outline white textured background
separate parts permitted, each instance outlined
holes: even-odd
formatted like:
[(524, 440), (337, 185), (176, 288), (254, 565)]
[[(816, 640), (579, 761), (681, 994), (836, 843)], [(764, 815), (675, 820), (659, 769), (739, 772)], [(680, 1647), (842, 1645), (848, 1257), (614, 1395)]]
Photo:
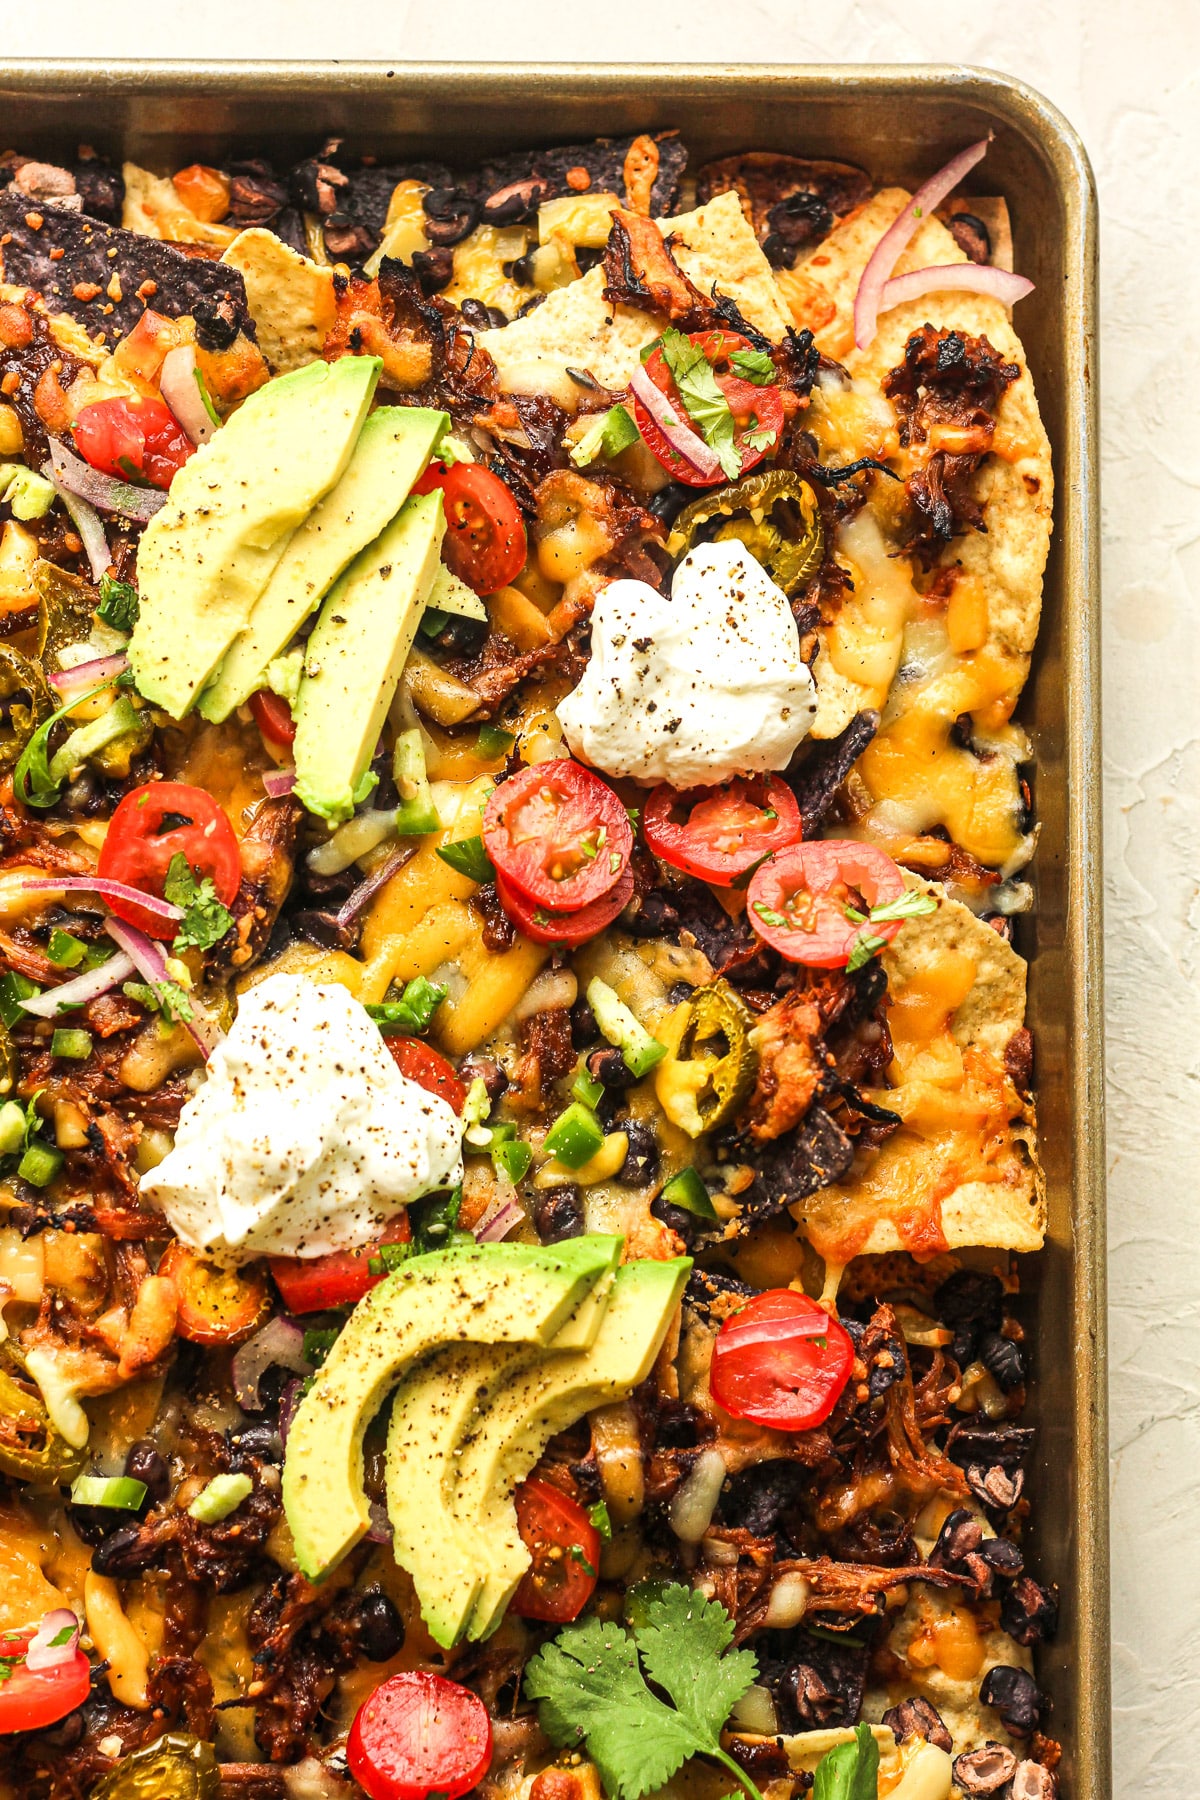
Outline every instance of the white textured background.
[(1013, 73), (1044, 91), (1080, 129), (1094, 162), (1101, 195), (1105, 523), (1104, 603), (1115, 1688), (1116, 1794), (1120, 1800), (1178, 1800), (1197, 1791), (1196, 1728), (1200, 1694), (1200, 1206), (1194, 1193), (1200, 1168), (1200, 193), (1200, 0), (750, 0), (361, 0), (343, 7), (321, 0), (62, 0), (53, 10), (12, 4), (0, 8), (0, 55), (566, 60), (962, 61)]

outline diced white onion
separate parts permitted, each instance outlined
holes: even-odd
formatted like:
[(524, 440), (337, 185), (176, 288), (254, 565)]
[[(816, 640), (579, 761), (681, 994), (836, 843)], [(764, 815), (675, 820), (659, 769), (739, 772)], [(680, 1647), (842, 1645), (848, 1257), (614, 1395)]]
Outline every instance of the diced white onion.
[(718, 1451), (710, 1448), (701, 1452), (691, 1472), (672, 1499), (669, 1512), (669, 1522), (673, 1533), (683, 1543), (698, 1544), (710, 1525), (726, 1474), (724, 1460)]
[(811, 1583), (798, 1571), (790, 1571), (782, 1575), (774, 1584), (762, 1623), (765, 1629), (789, 1629), (799, 1624), (804, 1616), (811, 1594)]

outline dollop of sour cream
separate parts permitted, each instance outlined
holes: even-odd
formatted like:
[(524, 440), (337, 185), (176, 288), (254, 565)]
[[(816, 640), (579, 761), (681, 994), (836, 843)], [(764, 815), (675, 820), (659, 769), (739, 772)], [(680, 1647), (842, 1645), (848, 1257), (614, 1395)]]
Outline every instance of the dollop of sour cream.
[(370, 1243), (409, 1201), (462, 1180), (461, 1123), (450, 1105), (401, 1074), (364, 1007), (342, 986), (314, 984), (297, 975), (272, 974), (241, 997), (235, 1023), (210, 1057), (202, 1087), (184, 1107), (173, 1149), (141, 1182), (141, 1191), (158, 1204), (184, 1244), (229, 1263), (267, 1254), (309, 1258)]
[(738, 774), (757, 774), (784, 768), (816, 717), (815, 683), (800, 655), (799, 633), (786, 596), (742, 543), (725, 540), (695, 547), (676, 568), (669, 599), (638, 579), (616, 579), (599, 594), (591, 618), (591, 657), (581, 682), (556, 708), (570, 750), (601, 771), (649, 785), (665, 781), (677, 788), (718, 784)]

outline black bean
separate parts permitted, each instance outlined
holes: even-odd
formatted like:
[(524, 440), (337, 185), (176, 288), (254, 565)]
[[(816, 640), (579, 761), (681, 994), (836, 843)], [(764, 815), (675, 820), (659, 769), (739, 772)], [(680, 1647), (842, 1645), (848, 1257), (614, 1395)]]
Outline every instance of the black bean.
[(959, 1508), (951, 1512), (945, 1520), (929, 1558), (930, 1566), (952, 1569), (957, 1568), (967, 1556), (979, 1552), (984, 1539), (983, 1522), (966, 1508)]
[(67, 1504), (66, 1512), (71, 1524), (78, 1537), (86, 1544), (92, 1547), (98, 1546), (124, 1523), (128, 1523), (129, 1513), (125, 1510), (99, 1506)]
[(650, 1210), (651, 1214), (679, 1237), (686, 1246), (690, 1246), (699, 1224), (695, 1215), (664, 1200), (660, 1194), (651, 1203)]
[(611, 1046), (604, 1046), (589, 1053), (586, 1060), (587, 1073), (604, 1086), (620, 1091), (631, 1087), (636, 1079), (629, 1069), (620, 1050)]
[(476, 329), (487, 330), (491, 324), (488, 307), (476, 298), (466, 298), (461, 302), (460, 310), (465, 321)]
[(660, 1164), (660, 1151), (653, 1129), (648, 1123), (628, 1119), (621, 1122), (618, 1128), (625, 1130), (629, 1145), (625, 1159), (615, 1178), (623, 1185), (635, 1187), (647, 1186), (658, 1178)]
[(1000, 1465), (987, 1466), (971, 1463), (966, 1470), (967, 1485), (980, 1501), (994, 1512), (1006, 1512), (1012, 1509), (1020, 1499), (1024, 1484), (1024, 1472), (1020, 1468), (1007, 1469)]
[(550, 182), (536, 177), (511, 184), (497, 191), (484, 200), (481, 211), (484, 221), (495, 226), (532, 220), (538, 206), (549, 190)]
[(491, 1058), (478, 1055), (471, 1055), (464, 1059), (459, 1069), (459, 1078), (469, 1089), (475, 1080), (482, 1080), (488, 1097), (493, 1104), (499, 1100), (508, 1087), (508, 1078), (500, 1064)]
[(1023, 1738), (1031, 1736), (1040, 1726), (1043, 1702), (1041, 1693), (1033, 1677), (1024, 1670), (1014, 1666), (1001, 1664), (992, 1668), (985, 1677), (980, 1690), (980, 1699), (982, 1703), (995, 1709), (1006, 1729), (1014, 1736)]
[(1058, 1602), (1056, 1589), (1042, 1586), (1030, 1577), (1024, 1575), (1010, 1586), (1002, 1601), (1000, 1618), (1003, 1629), (1020, 1644), (1027, 1647), (1053, 1636), (1058, 1623)]
[(953, 1746), (953, 1739), (939, 1713), (926, 1699), (917, 1696), (905, 1699), (884, 1713), (881, 1723), (891, 1728), (898, 1741), (920, 1738), (949, 1753)]
[(281, 1461), (283, 1448), (281, 1439), (277, 1429), (269, 1424), (256, 1422), (242, 1427), (231, 1427), (225, 1436), (231, 1453), (231, 1460), (236, 1468), (253, 1458), (266, 1462)]
[(987, 1332), (980, 1338), (977, 1355), (1002, 1390), (1008, 1392), (1022, 1385), (1026, 1377), (1024, 1358), (1019, 1345), (997, 1332)]
[(450, 188), (431, 189), (424, 195), (422, 203), (426, 219), (426, 234), (432, 244), (443, 247), (457, 244), (470, 233), (478, 222), (479, 212), (477, 203), (467, 193)]
[(157, 1546), (152, 1535), (137, 1525), (127, 1525), (109, 1534), (95, 1550), (92, 1559), (92, 1566), (96, 1573), (123, 1578), (139, 1574), (152, 1565), (157, 1554)]
[(412, 267), (424, 294), (429, 296), (440, 291), (449, 284), (453, 275), (453, 253), (449, 246), (437, 246), (427, 251), (413, 252)]
[(1011, 1779), (1016, 1767), (1016, 1758), (1010, 1750), (996, 1742), (989, 1742), (984, 1747), (959, 1755), (953, 1763), (953, 1776), (956, 1786), (969, 1796), (991, 1796), (997, 1794)]
[(1024, 1760), (1016, 1766), (1007, 1800), (1056, 1800), (1059, 1791), (1057, 1778), (1053, 1772), (1042, 1764), (1031, 1760)]
[(402, 1648), (405, 1640), (404, 1625), (399, 1611), (382, 1589), (372, 1588), (363, 1595), (358, 1617), (359, 1642), (363, 1653), (371, 1662), (382, 1662), (388, 1660)]
[(534, 1216), (535, 1227), (543, 1243), (552, 1243), (582, 1235), (584, 1230), (584, 1220), (580, 1190), (572, 1183), (540, 1192), (535, 1203)]
[(126, 1457), (125, 1470), (126, 1475), (143, 1483), (146, 1487), (152, 1502), (158, 1503), (164, 1500), (170, 1491), (171, 1481), (168, 1464), (151, 1440), (143, 1439), (132, 1445)]
[(1010, 1539), (1002, 1537), (987, 1538), (981, 1544), (979, 1553), (994, 1573), (1005, 1579), (1014, 1579), (1022, 1574), (1024, 1566), (1023, 1554), (1019, 1546)]
[(571, 1033), (573, 1048), (582, 1049), (595, 1042), (599, 1034), (594, 1014), (586, 999), (578, 999), (570, 1009)]

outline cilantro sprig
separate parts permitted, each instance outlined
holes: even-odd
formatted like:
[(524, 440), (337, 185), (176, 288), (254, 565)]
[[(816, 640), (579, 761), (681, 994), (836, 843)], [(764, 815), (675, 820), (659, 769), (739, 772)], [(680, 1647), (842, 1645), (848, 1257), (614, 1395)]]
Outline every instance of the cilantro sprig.
[(688, 1759), (699, 1754), (722, 1763), (752, 1800), (762, 1800), (757, 1787), (720, 1744), (720, 1734), (733, 1708), (756, 1679), (757, 1661), (751, 1650), (728, 1651), (735, 1627), (725, 1608), (688, 1587), (672, 1584), (647, 1602), (631, 1632), (617, 1623), (594, 1618), (569, 1626), (533, 1656), (525, 1672), (525, 1693), (538, 1703), (540, 1725), (552, 1742), (563, 1747), (585, 1745), (607, 1792), (618, 1800), (638, 1800), (665, 1784)]
[(172, 946), (174, 955), (179, 956), (188, 948), (207, 950), (224, 938), (233, 925), (233, 917), (218, 898), (212, 877), (206, 876), (199, 880), (182, 852), (177, 852), (170, 861), (164, 887), (164, 898), (183, 909), (184, 917)]

